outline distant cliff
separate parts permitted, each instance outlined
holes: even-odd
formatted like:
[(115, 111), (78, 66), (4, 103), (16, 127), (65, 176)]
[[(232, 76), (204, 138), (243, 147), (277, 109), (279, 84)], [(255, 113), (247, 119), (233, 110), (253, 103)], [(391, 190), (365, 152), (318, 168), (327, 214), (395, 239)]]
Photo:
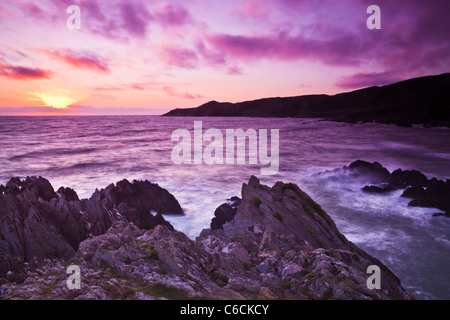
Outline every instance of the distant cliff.
[(330, 120), (350, 122), (360, 121), (365, 122), (395, 123), (401, 125), (408, 125), (414, 123), (430, 125), (450, 125), (450, 72), (446, 74), (416, 78), (380, 87), (372, 87), (335, 95), (310, 95), (291, 97), (275, 97), (237, 103), (232, 103), (211, 101), (197, 108), (174, 109), (163, 116), (210, 116), (233, 117), (287, 117), (310, 118), (325, 118)]

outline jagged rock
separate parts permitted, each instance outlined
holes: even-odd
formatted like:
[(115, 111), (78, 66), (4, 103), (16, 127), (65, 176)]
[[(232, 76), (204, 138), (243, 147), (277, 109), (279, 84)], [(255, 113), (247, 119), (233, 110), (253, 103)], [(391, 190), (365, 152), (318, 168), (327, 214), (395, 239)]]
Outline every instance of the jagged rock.
[[(74, 255), (81, 241), (89, 237), (105, 233), (114, 221), (125, 221), (132, 222), (142, 229), (150, 229), (162, 223), (172, 229), (174, 228), (162, 217), (161, 213), (183, 214), (183, 212), (177, 200), (166, 190), (147, 181), (135, 181), (131, 183), (125, 180), (94, 193), (90, 199), (79, 200), (75, 190), (61, 187), (56, 194), (49, 181), (41, 177), (28, 177), (23, 181), (18, 178), (12, 178), (6, 185), (1, 187), (0, 202), (0, 256), (22, 257), (25, 261), (29, 261), (35, 257), (40, 258), (69, 258)], [(156, 216), (150, 213), (155, 210)]]
[(243, 229), (256, 226), (263, 231), (268, 226), (276, 233), (285, 235), (292, 234), (300, 239), (304, 239), (313, 247), (317, 248), (321, 247), (338, 248), (349, 250), (349, 243), (345, 238), (337, 229), (333, 221), (324, 210), (297, 186), (293, 184), (285, 184), (279, 181), (271, 188), (261, 185), (258, 179), (253, 176), (250, 180), (248, 184), (243, 184), (242, 191), (242, 201), (233, 220), (224, 224), (223, 229), (227, 236), (231, 236), (239, 233)]
[[(379, 261), (363, 252), (339, 233), (331, 219), (323, 210), (295, 185), (278, 182), (271, 188), (261, 185), (255, 176), (242, 189), (242, 201), (233, 220), (224, 224), (224, 230), (205, 229), (195, 241), (161, 223), (148, 230), (141, 229), (136, 224), (122, 220), (115, 221), (105, 234), (92, 237), (82, 241), (75, 256), (69, 260), (47, 259), (38, 264), (25, 264), (23, 273), (28, 276), (21, 284), (6, 282), (3, 286), (5, 299), (93, 299), (97, 300), (126, 299), (239, 299), (408, 299), (412, 297), (401, 285), (399, 280)], [(78, 265), (82, 273), (81, 290), (68, 290), (66, 286), (66, 267), (73, 264)], [(366, 285), (368, 265), (376, 264), (381, 268), (382, 290), (369, 290)], [(282, 218), (274, 217), (272, 211), (276, 209)], [(257, 196), (261, 201), (254, 201)]]
[(210, 227), (213, 230), (223, 229), (222, 227), (225, 222), (229, 222), (233, 219), (237, 212), (237, 208), (240, 204), (242, 200), (238, 197), (234, 196), (232, 198), (228, 199), (228, 203), (225, 203), (220, 206), (216, 209), (214, 213), (214, 217), (211, 222)]
[(69, 188), (60, 187), (57, 192), (64, 198), (64, 200), (69, 202), (72, 201), (78, 201), (80, 200), (77, 194), (73, 189)]
[[(272, 188), (262, 185), (256, 177), (251, 177), (250, 182), (242, 186), (242, 201), (233, 220), (224, 224), (222, 230), (203, 230), (196, 242), (202, 244), (208, 252), (219, 254), (233, 242), (241, 244), (249, 254), (251, 266), (263, 277), (262, 284), (282, 297), (287, 292), (280, 292), (280, 286), (297, 288), (297, 294), (306, 298), (320, 299), (329, 295), (336, 298), (375, 298), (375, 293), (367, 289), (363, 275), (366, 271), (368, 265), (378, 265), (382, 271), (384, 293), (395, 299), (410, 298), (409, 294), (401, 287), (399, 279), (383, 264), (363, 251), (345, 238), (338, 230), (326, 212), (295, 184), (278, 182)], [(345, 276), (354, 275), (352, 286), (358, 287), (358, 294), (346, 287), (334, 286), (335, 283), (348, 283)], [(335, 280), (335, 265), (347, 268), (342, 273), (342, 280)], [(316, 263), (317, 266), (324, 269), (311, 269), (311, 257), (321, 253)], [(322, 282), (311, 284), (304, 277), (317, 280), (317, 274), (322, 274)], [(335, 258), (331, 263), (324, 265), (323, 259)]]
[(116, 185), (111, 184), (106, 188), (95, 192), (92, 198), (99, 199), (105, 208), (109, 210), (122, 203), (126, 204), (130, 208), (135, 208), (137, 212), (146, 211), (146, 212), (150, 211), (161, 212), (167, 214), (183, 215), (183, 211), (178, 202), (167, 190), (160, 187), (156, 184), (151, 183), (147, 181), (134, 181), (132, 184), (125, 179), (124, 180), (117, 182)]

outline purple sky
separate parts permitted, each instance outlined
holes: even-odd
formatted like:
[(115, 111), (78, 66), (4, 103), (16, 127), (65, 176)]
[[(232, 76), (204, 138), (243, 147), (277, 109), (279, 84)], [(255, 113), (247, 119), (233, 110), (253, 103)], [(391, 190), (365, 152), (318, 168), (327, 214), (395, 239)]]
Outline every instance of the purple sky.
[[(375, 85), (382, 85), (414, 77), (449, 72), (450, 60), (450, 0), (394, 0), (370, 1), (356, 0), (338, 1), (314, 0), (240, 0), (218, 1), (181, 0), (171, 1), (124, 1), (85, 0), (22, 1), (1, 0), (0, 5), (0, 114), (72, 114), (131, 113), (160, 114), (174, 107), (194, 107), (211, 100), (235, 102), (273, 96), (289, 96), (318, 93), (332, 94)], [(81, 8), (81, 30), (70, 30), (66, 27), (67, 7), (74, 4)], [(367, 7), (374, 4), (381, 8), (381, 30), (370, 30), (366, 27)]]

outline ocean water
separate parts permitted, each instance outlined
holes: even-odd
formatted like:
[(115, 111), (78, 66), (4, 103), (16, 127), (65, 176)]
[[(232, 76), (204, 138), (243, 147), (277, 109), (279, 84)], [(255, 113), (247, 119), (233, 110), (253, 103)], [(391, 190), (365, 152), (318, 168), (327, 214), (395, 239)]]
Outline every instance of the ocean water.
[[(99, 117), (0, 117), (0, 184), (5, 184), (11, 177), (42, 176), (50, 180), (55, 189), (61, 186), (74, 188), (81, 197), (88, 198), (96, 190), (123, 179), (146, 179), (167, 189), (178, 199), (186, 214), (182, 217), (166, 217), (176, 228), (194, 239), (202, 229), (208, 227), (215, 209), (229, 197), (240, 194), (242, 183), (248, 181), (251, 175), (259, 177), (262, 183), (271, 185), (277, 181), (295, 182), (325, 209), (346, 237), (388, 266), (401, 280), (405, 287), (416, 294), (418, 299), (450, 299), (450, 219), (432, 216), (438, 209), (407, 207), (408, 200), (400, 197), (401, 191), (380, 195), (365, 194), (360, 190), (368, 182), (349, 178), (343, 170), (333, 170), (350, 164), (353, 160), (377, 161), (392, 171), (398, 168), (419, 170), (429, 177), (450, 178), (450, 128), (405, 128), (380, 124), (348, 124), (309, 119), (225, 118), (188, 118), (149, 116), (103, 116)], [(176, 129), (186, 129), (193, 133), (194, 121), (202, 121), (203, 129), (216, 128), (225, 134), (225, 129), (280, 129), (280, 167), (277, 175), (261, 176), (260, 165), (174, 165), (170, 154), (176, 142), (171, 142), (171, 134)]]

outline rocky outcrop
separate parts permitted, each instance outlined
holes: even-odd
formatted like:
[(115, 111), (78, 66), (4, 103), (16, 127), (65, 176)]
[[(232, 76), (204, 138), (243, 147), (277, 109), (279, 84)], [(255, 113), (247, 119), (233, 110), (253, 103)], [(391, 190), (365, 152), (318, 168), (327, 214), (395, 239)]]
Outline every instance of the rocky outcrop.
[(184, 214), (177, 200), (166, 190), (147, 181), (135, 181), (131, 183), (125, 180), (101, 190), (97, 190), (90, 199), (79, 200), (75, 190), (61, 187), (56, 193), (49, 181), (41, 177), (28, 177), (23, 181), (18, 178), (13, 178), (4, 186), (0, 186), (0, 255), (8, 259), (12, 257), (19, 257), (26, 261), (30, 261), (34, 258), (62, 258), (66, 259), (72, 257), (78, 249), (79, 244), (88, 237), (95, 236), (105, 233), (116, 220), (132, 222), (140, 228), (149, 229), (161, 224), (165, 225), (170, 229), (174, 228), (162, 217), (161, 213), (176, 214)]
[(444, 211), (446, 214), (436, 214), (436, 216), (443, 215), (450, 217), (450, 180), (443, 181), (435, 178), (429, 179), (422, 173), (416, 170), (407, 170), (397, 169), (391, 173), (378, 162), (370, 163), (362, 160), (358, 160), (343, 169), (349, 171), (354, 177), (363, 176), (376, 185), (371, 185), (365, 186), (362, 191), (372, 193), (385, 193), (401, 189), (405, 189), (401, 196), (414, 199), (409, 204), (409, 206), (426, 207), (436, 208)]
[[(368, 265), (378, 265), (382, 271), (385, 281), (382, 286), (390, 292), (392, 298), (404, 297), (405, 291), (401, 288), (399, 279), (386, 267), (378, 260), (366, 253), (348, 240), (339, 231), (330, 216), (312, 199), (295, 184), (278, 182), (271, 188), (261, 184), (257, 178), (253, 176), (248, 183), (242, 186), (242, 199), (234, 219), (224, 224), (222, 230), (204, 230), (197, 241), (214, 248), (220, 241), (227, 252), (243, 246), (248, 254), (248, 262), (261, 270), (280, 270), (277, 259), (269, 259), (259, 251), (267, 245), (270, 247), (274, 256), (296, 246), (285, 243), (291, 241), (296, 242), (301, 251), (318, 253), (323, 249), (327, 252), (339, 252), (345, 255), (349, 254), (361, 262), (359, 266), (360, 271), (365, 273)], [(269, 275), (272, 277), (276, 275), (279, 281), (283, 281), (283, 274), (275, 272)], [(238, 250), (238, 255), (242, 257), (247, 256)], [(218, 249), (207, 249), (213, 252)]]
[[(369, 256), (342, 236), (326, 213), (295, 185), (280, 182), (271, 188), (260, 184), (257, 178), (253, 177), (242, 188), (242, 199), (233, 218), (223, 224), (223, 229), (205, 229), (195, 241), (185, 235), (162, 224), (148, 230), (141, 229), (133, 223), (121, 220), (114, 222), (105, 234), (87, 239), (82, 242), (73, 258), (69, 260), (56, 259), (46, 260), (38, 267), (27, 261), (23, 266), (26, 279), (20, 284), (9, 281), (3, 285), (5, 299), (133, 299), (140, 300), (163, 299), (374, 299), (410, 299), (411, 295), (403, 289), (398, 279), (377, 260)], [(81, 270), (81, 290), (68, 290), (66, 284), (67, 277), (66, 270), (68, 265), (78, 265)], [(382, 268), (381, 289), (368, 290), (367, 285), (367, 267), (374, 264)]]
[(223, 229), (223, 224), (232, 220), (236, 214), (237, 212), (237, 208), (240, 204), (241, 203), (241, 199), (235, 196), (230, 199), (228, 199), (228, 202), (223, 204), (216, 209), (214, 213), (214, 217), (211, 222), (210, 227), (213, 230)]

